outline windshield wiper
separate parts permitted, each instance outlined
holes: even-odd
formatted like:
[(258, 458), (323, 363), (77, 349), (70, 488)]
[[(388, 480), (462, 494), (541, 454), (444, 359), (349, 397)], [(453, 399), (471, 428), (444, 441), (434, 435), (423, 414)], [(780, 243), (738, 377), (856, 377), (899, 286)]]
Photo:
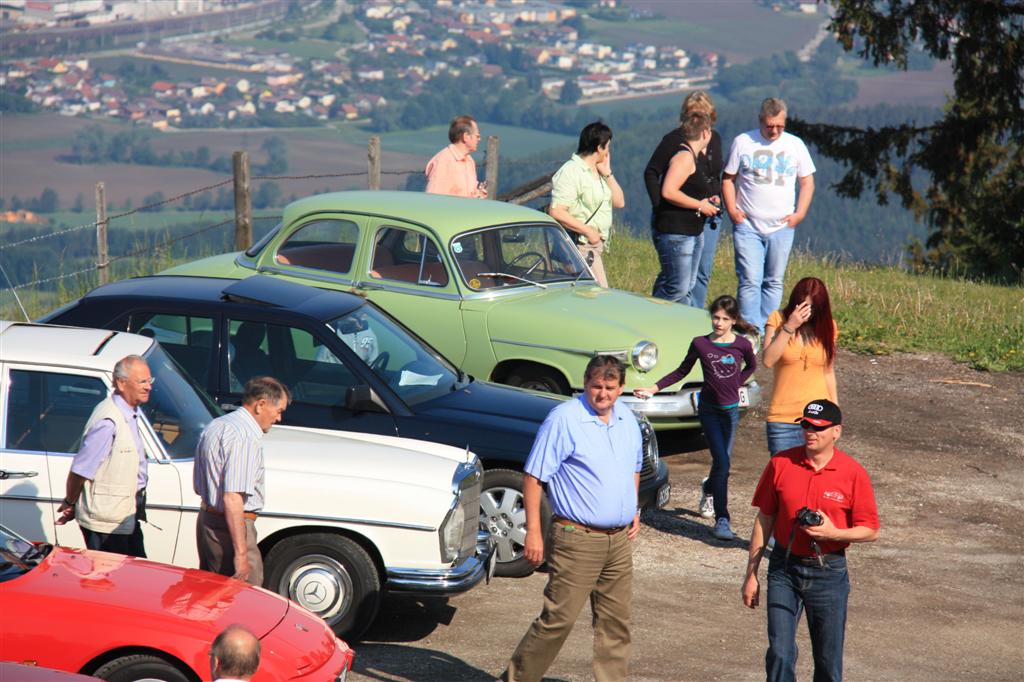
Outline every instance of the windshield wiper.
[(476, 277), (504, 277), (512, 279), (537, 286), (538, 287), (544, 289), (548, 288), (547, 285), (515, 275), (509, 273), (497, 272), (484, 272), (476, 274)]

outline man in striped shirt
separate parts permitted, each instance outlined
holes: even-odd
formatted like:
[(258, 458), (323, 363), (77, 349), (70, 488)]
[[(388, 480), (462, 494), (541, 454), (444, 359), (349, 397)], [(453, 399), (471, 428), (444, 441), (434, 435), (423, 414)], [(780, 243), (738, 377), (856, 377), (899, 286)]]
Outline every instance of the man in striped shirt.
[(194, 489), (201, 499), (196, 531), (201, 569), (233, 577), (261, 587), (264, 578), (262, 560), (257, 544), (255, 520), (264, 503), (264, 470), (262, 437), (281, 417), (290, 399), (288, 389), (276, 379), (264, 376), (250, 379), (244, 387), (242, 407), (214, 420), (206, 427), (197, 445), (193, 479)]

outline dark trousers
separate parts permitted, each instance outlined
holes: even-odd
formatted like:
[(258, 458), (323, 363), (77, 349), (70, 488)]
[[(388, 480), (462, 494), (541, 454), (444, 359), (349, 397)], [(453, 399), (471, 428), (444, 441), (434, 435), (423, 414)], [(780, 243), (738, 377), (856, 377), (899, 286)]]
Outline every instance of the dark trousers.
[(87, 549), (116, 553), (142, 558), (146, 558), (144, 543), (140, 520), (136, 514), (133, 532), (125, 534), (100, 533), (80, 526)]
[(704, 485), (703, 494), (713, 495), (715, 517), (729, 519), (728, 506), (728, 480), (730, 471), (732, 450), (739, 417), (738, 408), (734, 407), (725, 409), (701, 403), (699, 407), (699, 419), (712, 456), (712, 463), (708, 478)]
[(796, 632), (802, 611), (806, 611), (814, 662), (814, 682), (840, 682), (842, 676), (843, 650), (848, 599), (850, 587), (845, 556), (829, 556), (824, 559), (825, 566), (810, 566), (795, 562), (792, 557), (786, 562), (785, 552), (775, 549), (769, 561), (767, 580), (767, 616), (769, 647), (766, 653), (766, 679), (770, 682), (795, 682), (797, 657)]

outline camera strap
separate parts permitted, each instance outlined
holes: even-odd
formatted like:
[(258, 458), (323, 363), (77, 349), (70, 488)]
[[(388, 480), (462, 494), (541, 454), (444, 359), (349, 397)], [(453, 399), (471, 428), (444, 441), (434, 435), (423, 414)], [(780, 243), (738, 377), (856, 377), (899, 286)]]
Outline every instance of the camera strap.
[[(795, 538), (795, 534), (797, 530), (797, 526), (795, 523), (791, 529), (784, 560), (784, 568), (788, 566), (792, 545)], [(819, 567), (824, 568), (825, 564), (824, 557), (816, 540), (812, 540), (811, 545), (814, 555), (817, 560)]]

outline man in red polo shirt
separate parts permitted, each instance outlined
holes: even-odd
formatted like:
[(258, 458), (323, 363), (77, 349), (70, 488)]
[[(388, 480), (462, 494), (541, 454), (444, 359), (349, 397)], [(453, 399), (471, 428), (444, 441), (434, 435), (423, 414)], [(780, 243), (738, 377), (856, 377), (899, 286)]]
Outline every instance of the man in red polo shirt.
[(767, 575), (768, 647), (766, 655), (766, 679), (771, 682), (795, 680), (797, 653), (795, 637), (802, 609), (806, 609), (814, 660), (814, 681), (841, 681), (842, 660), (849, 582), (844, 551), (850, 543), (875, 541), (879, 533), (879, 521), (871, 482), (863, 466), (834, 446), (842, 432), (840, 408), (824, 398), (806, 404), (800, 422), (807, 445), (783, 451), (772, 457), (762, 474), (751, 505), (760, 509), (750, 539), (749, 558), (742, 590), (743, 603), (753, 609), (760, 604), (760, 586), (757, 573), (769, 535), (776, 541), (770, 556)]

